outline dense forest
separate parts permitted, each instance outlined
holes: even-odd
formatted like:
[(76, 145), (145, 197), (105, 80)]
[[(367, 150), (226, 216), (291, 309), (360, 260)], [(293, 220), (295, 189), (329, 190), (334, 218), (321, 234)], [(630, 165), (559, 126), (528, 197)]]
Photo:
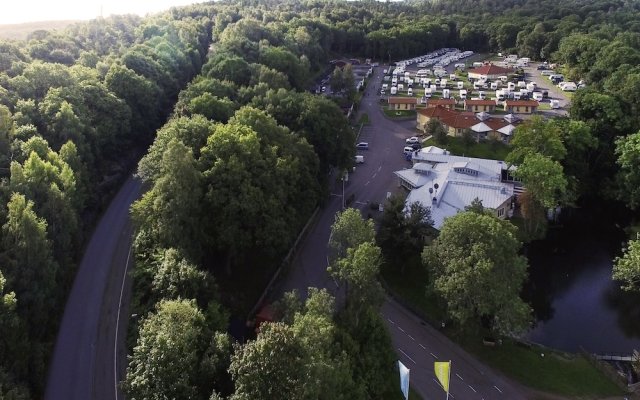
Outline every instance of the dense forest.
[[(247, 274), (269, 276), (315, 208), (327, 197), (329, 171), (349, 166), (352, 159), (354, 135), (340, 107), (330, 99), (306, 91), (328, 67), (327, 61), (344, 55), (372, 58), (386, 62), (422, 54), (441, 47), (508, 53), (561, 63), (567, 77), (588, 83), (573, 97), (570, 119), (529, 123), (516, 143), (510, 161), (523, 166), (522, 177), (530, 187), (540, 184), (537, 196), (525, 197), (530, 237), (544, 235), (544, 208), (557, 203), (574, 204), (587, 200), (619, 201), (632, 211), (640, 205), (640, 3), (632, 1), (470, 0), (379, 2), (245, 0), (220, 2), (173, 9), (152, 17), (118, 16), (73, 25), (62, 32), (35, 31), (24, 41), (0, 41), (0, 236), (0, 398), (40, 398), (57, 327), (84, 243), (100, 211), (134, 165), (148, 190), (131, 210), (136, 224), (135, 304), (141, 315), (124, 388), (132, 398), (149, 398), (152, 391), (170, 398), (383, 398), (388, 389), (392, 356), (388, 337), (376, 311), (380, 294), (375, 278), (381, 255), (369, 224), (346, 213), (354, 239), (334, 245), (342, 252), (331, 273), (350, 284), (347, 302), (338, 304), (323, 290), (312, 291), (304, 304), (288, 295), (279, 306), (281, 322), (268, 327), (246, 346), (235, 345), (226, 330), (230, 313), (242, 313), (252, 299), (234, 289)], [(640, 275), (633, 267), (621, 259), (622, 277), (633, 285)], [(266, 352), (279, 353), (292, 363), (275, 360), (264, 366)], [(555, 186), (548, 188), (540, 171), (553, 172)], [(369, 347), (379, 349), (374, 357), (361, 357)], [(318, 386), (303, 384), (311, 375)], [(276, 388), (279, 379), (293, 384)], [(541, 130), (549, 134), (540, 137), (529, 134)], [(165, 348), (168, 339), (176, 346)]]

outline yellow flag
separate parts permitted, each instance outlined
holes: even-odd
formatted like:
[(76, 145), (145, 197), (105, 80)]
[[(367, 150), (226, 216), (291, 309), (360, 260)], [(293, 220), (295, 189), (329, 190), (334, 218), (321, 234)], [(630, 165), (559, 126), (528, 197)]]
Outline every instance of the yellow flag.
[(446, 392), (449, 393), (449, 384), (450, 372), (451, 362), (450, 361), (446, 362), (435, 362), (434, 364), (435, 374), (438, 379)]

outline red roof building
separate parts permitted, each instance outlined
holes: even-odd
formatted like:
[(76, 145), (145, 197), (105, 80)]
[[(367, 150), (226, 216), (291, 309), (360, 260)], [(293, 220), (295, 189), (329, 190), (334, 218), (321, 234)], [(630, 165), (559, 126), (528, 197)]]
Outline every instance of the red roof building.
[(532, 100), (508, 100), (504, 102), (504, 110), (510, 113), (520, 113), (531, 114), (536, 112), (539, 105), (538, 101)]
[(493, 100), (477, 100), (469, 99), (464, 101), (464, 106), (466, 111), (475, 112), (473, 113), (484, 112), (491, 112), (495, 111), (496, 106), (496, 102)]
[(480, 67), (468, 70), (468, 77), (472, 79), (489, 80), (494, 80), (500, 78), (498, 77), (510, 74), (514, 72), (512, 69), (500, 67), (496, 65), (492, 64), (487, 64)]
[(417, 102), (417, 99), (414, 97), (389, 97), (388, 99), (389, 109), (394, 110), (415, 110)]
[(429, 109), (430, 106), (431, 108), (441, 106), (452, 110), (454, 109), (456, 104), (455, 99), (451, 98), (447, 99), (428, 99), (426, 105)]

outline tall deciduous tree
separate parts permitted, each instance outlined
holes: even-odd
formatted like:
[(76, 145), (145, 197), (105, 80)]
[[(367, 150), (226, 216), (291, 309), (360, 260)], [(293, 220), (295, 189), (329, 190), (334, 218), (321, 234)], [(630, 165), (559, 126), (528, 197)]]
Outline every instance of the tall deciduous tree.
[(195, 399), (197, 391), (195, 379), (198, 367), (198, 355), (203, 345), (202, 335), (205, 319), (202, 313), (197, 307), (193, 301), (183, 300), (167, 300), (160, 302), (157, 306), (156, 311), (149, 315), (142, 323), (139, 336), (131, 357), (123, 387), (128, 396), (133, 399)]
[(526, 329), (531, 317), (530, 307), (520, 299), (519, 294), (527, 275), (527, 263), (525, 258), (518, 254), (521, 244), (516, 237), (516, 227), (509, 223), (488, 215), (467, 211), (446, 219), (438, 237), (431, 246), (427, 246), (423, 253), (423, 261), (434, 277), (432, 283), (434, 290), (445, 299), (449, 315), (463, 326), (490, 319), (490, 328), (496, 332), (508, 334), (520, 332)]
[(506, 161), (511, 164), (519, 165), (523, 163), (526, 156), (535, 153), (546, 156), (553, 160), (558, 161), (562, 160), (565, 156), (567, 152), (562, 140), (562, 132), (557, 125), (538, 116), (536, 116), (517, 127), (511, 142), (513, 149), (507, 156)]
[(142, 199), (132, 205), (134, 218), (141, 227), (150, 231), (155, 237), (159, 246), (165, 248), (176, 247), (194, 260), (198, 260), (201, 254), (202, 225), (201, 221), (202, 195), (201, 183), (202, 177), (196, 166), (191, 150), (178, 140), (174, 138), (168, 144), (162, 158), (160, 177), (155, 183), (152, 189), (145, 194)]
[(614, 260), (613, 275), (613, 279), (622, 282), (622, 288), (626, 290), (631, 290), (640, 291), (640, 237), (638, 237), (634, 240), (630, 240), (623, 252), (622, 256), (618, 257)]
[(352, 249), (357, 247), (361, 244), (368, 242), (373, 242), (375, 238), (375, 232), (373, 220), (368, 219), (363, 219), (361, 213), (358, 209), (349, 208), (336, 214), (335, 221), (331, 229), (331, 234), (329, 242), (329, 246), (332, 251), (332, 259), (337, 260), (346, 257), (348, 249)]
[(295, 400), (303, 399), (307, 378), (309, 356), (302, 340), (297, 336), (292, 328), (282, 323), (268, 323), (261, 326), (260, 332), (256, 340), (248, 342), (243, 346), (237, 346), (231, 362), (230, 371), (234, 379), (236, 391), (231, 399), (236, 400), (288, 399)]
[(33, 202), (26, 199), (22, 194), (14, 193), (7, 206), (8, 210), (7, 220), (2, 229), (3, 236), (2, 240), (5, 251), (9, 257), (10, 261), (8, 266), (5, 270), (9, 284), (19, 300), (17, 309), (21, 316), (27, 320), (31, 331), (35, 337), (39, 337), (46, 331), (49, 320), (52, 303), (51, 299), (55, 298), (55, 289), (58, 266), (52, 259), (51, 245), (47, 237), (47, 222), (36, 215)]
[(619, 184), (618, 198), (626, 202), (630, 208), (635, 209), (640, 205), (640, 132), (621, 138), (616, 141), (616, 147), (617, 163), (620, 167), (617, 177)]

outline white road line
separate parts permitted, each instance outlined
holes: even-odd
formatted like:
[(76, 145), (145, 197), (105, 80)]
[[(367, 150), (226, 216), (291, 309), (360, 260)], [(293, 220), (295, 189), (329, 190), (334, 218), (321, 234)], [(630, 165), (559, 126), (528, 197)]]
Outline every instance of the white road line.
[(456, 373), (456, 375), (460, 380), (464, 381), (464, 380), (460, 375)]
[(408, 334), (408, 336), (412, 341), (416, 341), (415, 340), (412, 336)]
[(395, 325), (395, 322), (388, 318), (387, 319), (390, 323)]
[[(438, 384), (438, 386), (440, 386), (444, 391), (444, 388), (440, 382), (435, 378), (432, 378), (434, 382)], [(454, 395), (449, 392), (448, 398), (449, 396), (452, 399), (456, 398), (454, 396)]]
[(494, 388), (501, 393), (502, 393), (502, 392), (498, 387), (494, 385)]
[(115, 395), (115, 399), (118, 400), (118, 385), (117, 362), (117, 351), (119, 323), (122, 303), (122, 299), (124, 290), (130, 257), (132, 249), (132, 246), (130, 246), (126, 262), (122, 280), (121, 289), (119, 300), (115, 331), (114, 348), (114, 377)]
[(426, 348), (423, 344), (419, 344), (420, 347), (422, 347), (422, 349), (426, 350)]
[(473, 393), (477, 393), (477, 392), (471, 385), (468, 385), (471, 390), (475, 392)]
[(377, 173), (377, 172), (373, 174), (372, 179), (376, 177)]
[(438, 358), (435, 354), (431, 353), (430, 352), (431, 356), (432, 356), (436, 359), (438, 359)]
[(415, 364), (418, 364), (415, 361), (402, 350), (399, 347), (398, 350), (399, 351), (411, 361)]
[(404, 329), (399, 326), (396, 327), (402, 332), (405, 333)]
[(367, 186), (370, 182), (371, 181), (367, 181), (364, 185), (365, 186)]
[(381, 170), (382, 166), (379, 166), (377, 170), (379, 173)]

